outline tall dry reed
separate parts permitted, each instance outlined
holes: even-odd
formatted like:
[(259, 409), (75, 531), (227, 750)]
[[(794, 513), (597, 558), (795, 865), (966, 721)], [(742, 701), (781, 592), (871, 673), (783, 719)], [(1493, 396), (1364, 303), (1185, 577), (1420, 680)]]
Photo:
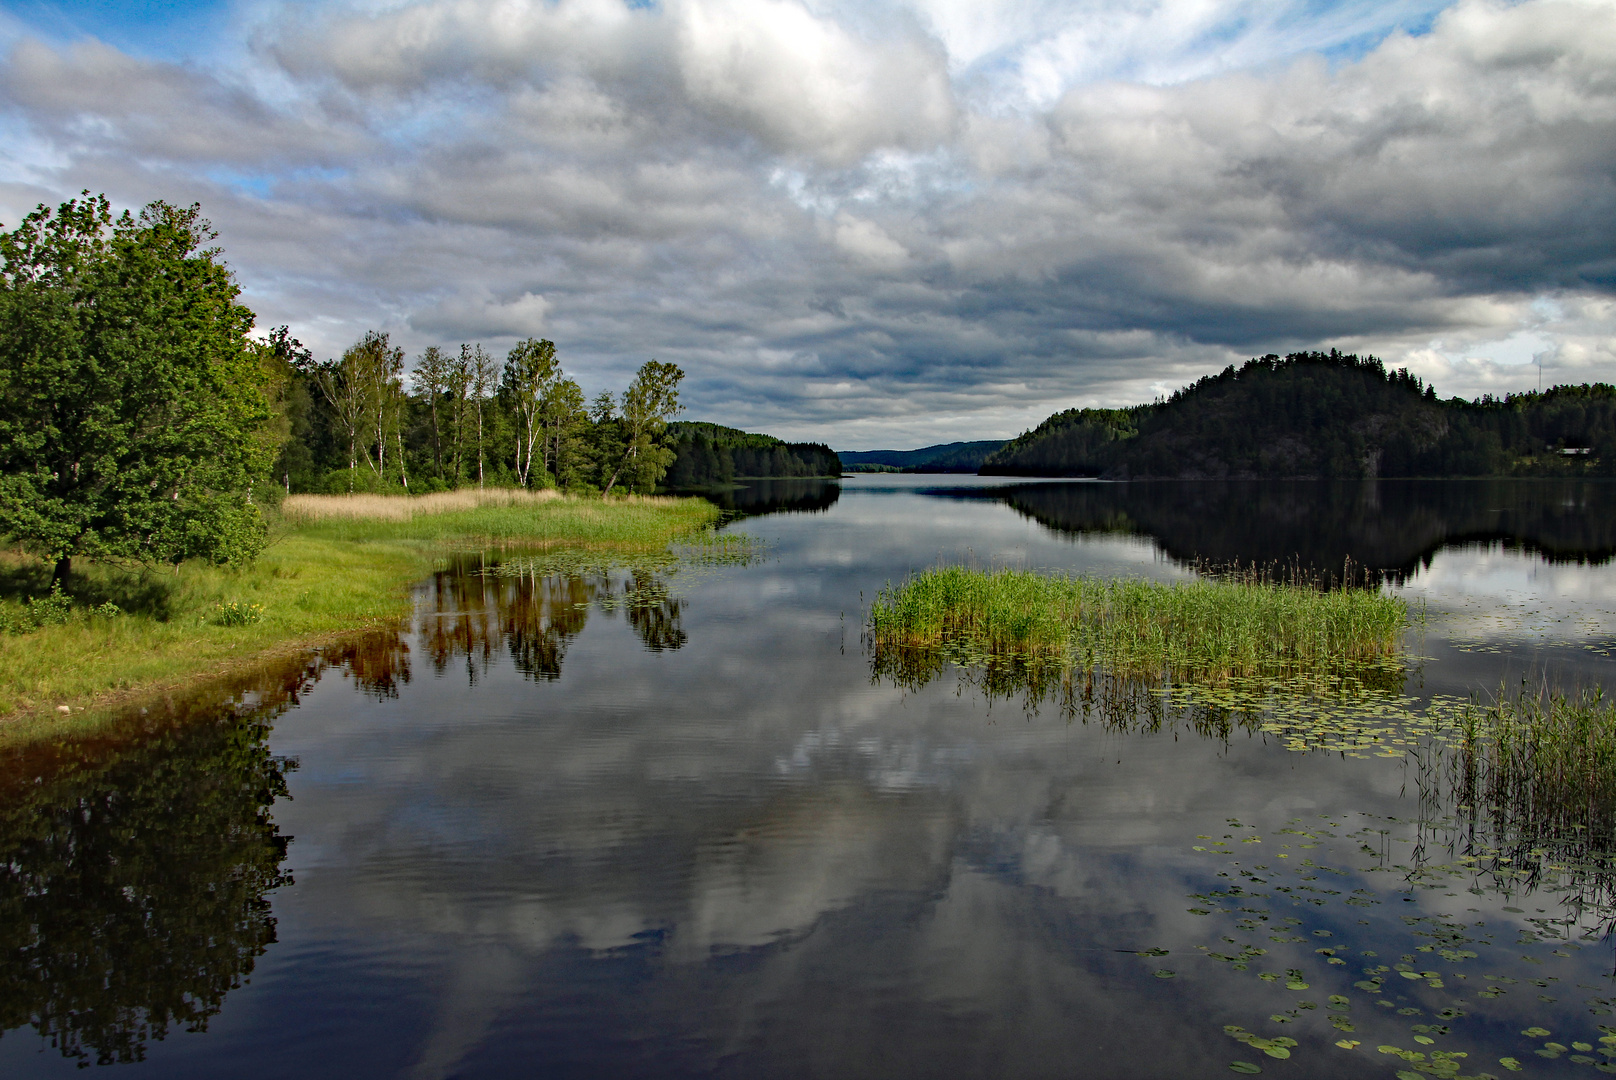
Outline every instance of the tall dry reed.
[(408, 521), (418, 516), (473, 510), (491, 506), (497, 507), (535, 505), (563, 498), (555, 489), (528, 490), (496, 488), (468, 489), (419, 495), (365, 494), (361, 493), (332, 495), (300, 494), (289, 496), (281, 504), (281, 512), (289, 519), (298, 523), (332, 520)]

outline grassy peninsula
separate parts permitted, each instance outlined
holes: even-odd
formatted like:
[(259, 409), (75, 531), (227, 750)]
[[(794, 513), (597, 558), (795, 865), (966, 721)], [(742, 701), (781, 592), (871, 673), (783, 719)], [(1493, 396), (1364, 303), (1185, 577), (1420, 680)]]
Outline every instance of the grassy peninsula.
[[(0, 634), (0, 741), (52, 735), (70, 720), (58, 710), (67, 706), (74, 721), (125, 701), (237, 669), (355, 631), (393, 623), (409, 611), (409, 587), (455, 551), (531, 551), (566, 547), (608, 555), (655, 551), (714, 522), (720, 511), (701, 499), (568, 497), (554, 491), (464, 490), (427, 496), (291, 496), (271, 516), (271, 539), (255, 563), (231, 567), (192, 560), (161, 570), (79, 561), (67, 586), (73, 606), (29, 632)], [(52, 567), (48, 562), (8, 551), (0, 562), (0, 615), (22, 629), (30, 617), (26, 599), (48, 597)]]

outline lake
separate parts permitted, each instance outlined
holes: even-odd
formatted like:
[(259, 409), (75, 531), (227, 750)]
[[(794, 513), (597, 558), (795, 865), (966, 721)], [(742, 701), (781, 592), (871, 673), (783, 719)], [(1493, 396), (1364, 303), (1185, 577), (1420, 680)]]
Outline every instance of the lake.
[[(729, 494), (726, 533), (754, 540), (623, 568), (494, 554), (467, 558), (420, 586), (412, 625), (148, 708), (96, 742), (15, 753), (0, 768), (0, 1076), (72, 1076), (85, 1064), (162, 1077), (1191, 1077), (1257, 1072), (1296, 1077), (1579, 1075), (1615, 1070), (1616, 988), (1608, 923), (1616, 909), (1610, 836), (1567, 828), (1466, 787), (1430, 712), (1528, 685), (1611, 688), (1616, 637), (1616, 485), (1546, 481), (1114, 484), (863, 475), (837, 485), (782, 481)], [(1179, 580), (1211, 568), (1256, 564), (1398, 591), (1419, 614), (1400, 688), (1355, 699), (1180, 700), (1140, 687), (1037, 701), (966, 669), (896, 680), (873, 667), (863, 615), (880, 588), (942, 561)]]

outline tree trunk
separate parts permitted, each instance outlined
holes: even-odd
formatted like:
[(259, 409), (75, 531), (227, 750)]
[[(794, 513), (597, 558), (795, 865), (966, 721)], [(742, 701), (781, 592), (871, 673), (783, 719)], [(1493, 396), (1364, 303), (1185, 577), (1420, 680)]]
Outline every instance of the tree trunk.
[(408, 482), (404, 449), (402, 442), (402, 429), (401, 427), (394, 432), (397, 439), (399, 463), (402, 484), (407, 494), (408, 492)]
[(56, 561), (52, 578), (52, 586), (64, 583), (70, 574), (71, 566), (71, 556), (63, 555)]
[(610, 491), (617, 481), (623, 468), (627, 464), (631, 457), (637, 456), (637, 445), (631, 442), (628, 449), (616, 468), (602, 493), (603, 500)]
[(431, 419), (433, 442), (433, 460), (434, 470), (441, 479), (442, 469), (439, 424), (437, 409), (437, 398), (435, 393), (431, 400)]

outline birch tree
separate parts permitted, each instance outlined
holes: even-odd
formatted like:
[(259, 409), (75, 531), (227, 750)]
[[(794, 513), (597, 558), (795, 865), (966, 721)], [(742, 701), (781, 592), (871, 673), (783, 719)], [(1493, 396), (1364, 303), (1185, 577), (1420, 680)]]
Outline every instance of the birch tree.
[(475, 378), (475, 364), (471, 345), (461, 344), (458, 355), (447, 362), (446, 386), (449, 402), (453, 437), (454, 473), (454, 484), (457, 488), (464, 475), (463, 456), (467, 443), (466, 425), (470, 406), (471, 391)]
[(615, 469), (603, 489), (604, 497), (626, 473), (636, 488), (649, 489), (660, 479), (673, 459), (673, 453), (659, 441), (668, 423), (682, 408), (678, 400), (678, 385), (685, 375), (677, 365), (652, 360), (641, 366), (629, 388), (622, 395), (621, 418), (623, 449)]
[(497, 383), (499, 369), (494, 357), (483, 350), (479, 344), (474, 347), (471, 359), (471, 379), (470, 388), (476, 411), (478, 487), (482, 489), (484, 482), (484, 407), (492, 395)]
[(540, 441), (544, 433), (544, 407), (560, 374), (553, 342), (530, 338), (517, 344), (508, 354), (504, 368), (501, 390), (513, 406), (518, 422), (515, 463), (519, 485), (528, 487), (536, 446), (543, 453)]

